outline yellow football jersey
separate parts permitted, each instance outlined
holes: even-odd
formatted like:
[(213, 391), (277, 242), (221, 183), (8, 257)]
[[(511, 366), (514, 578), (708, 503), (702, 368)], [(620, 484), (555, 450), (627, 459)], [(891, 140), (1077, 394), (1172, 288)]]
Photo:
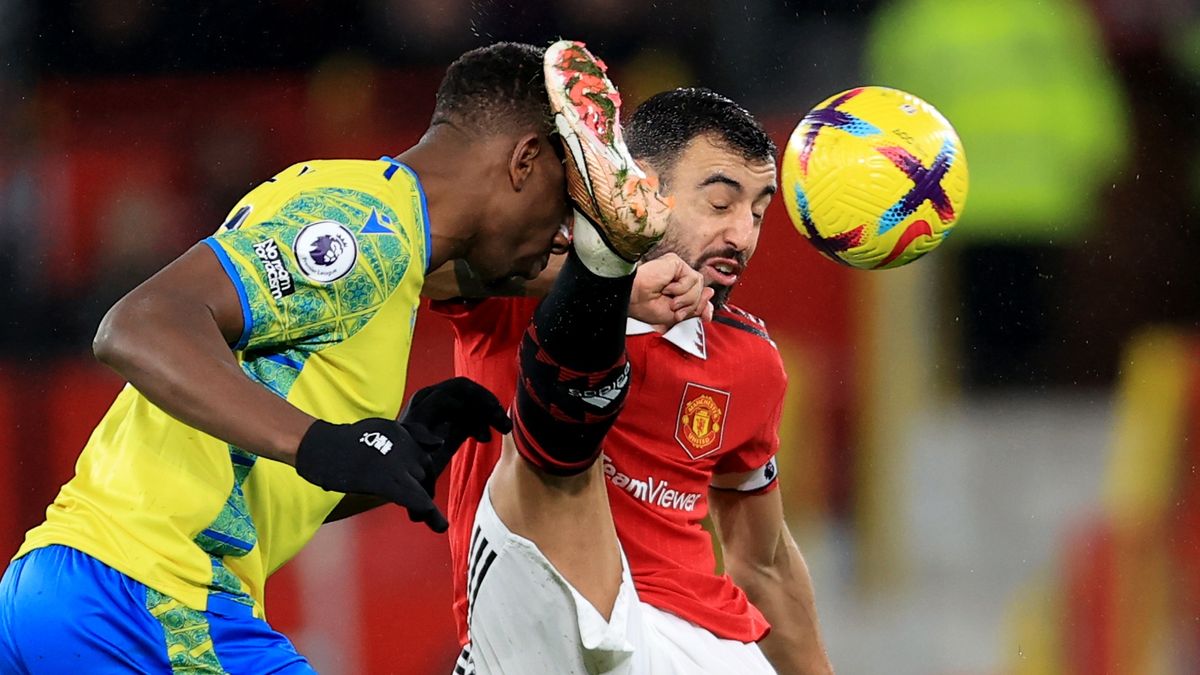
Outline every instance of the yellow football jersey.
[[(366, 417), (396, 417), (402, 402), (411, 340), (422, 285), (429, 261), (429, 225), (424, 196), (416, 175), (405, 165), (386, 157), (378, 161), (330, 160), (296, 164), (250, 192), (231, 212), (228, 222), (205, 242), (217, 256), (240, 295), (245, 328), (234, 350), (246, 375), (308, 413), (334, 423), (350, 423)], [(302, 548), (342, 497), (301, 480), (291, 466), (257, 456), (198, 431), (169, 416), (127, 384), (93, 433), (76, 464), (76, 473), (48, 509), (46, 521), (29, 532), (17, 556), (54, 543), (73, 547), (194, 609), (205, 609), (210, 592), (227, 594), (249, 605), (262, 617), (264, 580)]]

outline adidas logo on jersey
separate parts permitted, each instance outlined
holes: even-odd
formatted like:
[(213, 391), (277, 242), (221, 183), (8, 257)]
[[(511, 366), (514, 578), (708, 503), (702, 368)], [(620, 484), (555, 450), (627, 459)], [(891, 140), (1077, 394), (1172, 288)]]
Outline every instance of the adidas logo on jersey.
[(639, 500), (662, 508), (690, 512), (694, 510), (702, 494), (694, 492), (682, 492), (669, 487), (669, 481), (664, 480), (660, 481), (651, 476), (643, 481), (618, 471), (610, 459), (604, 454), (604, 474), (614, 487), (620, 488)]
[(392, 441), (379, 432), (372, 431), (364, 433), (360, 439), (360, 442), (379, 451), (383, 455), (389, 454), (393, 446)]

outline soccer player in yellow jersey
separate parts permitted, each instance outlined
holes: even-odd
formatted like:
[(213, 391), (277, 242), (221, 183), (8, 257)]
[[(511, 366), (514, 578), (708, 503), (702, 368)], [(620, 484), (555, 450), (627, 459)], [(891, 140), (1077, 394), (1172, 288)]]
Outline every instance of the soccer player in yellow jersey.
[(509, 421), (493, 395), (461, 378), (420, 391), (400, 414), (412, 332), (424, 275), (451, 259), (464, 259), (478, 276), (494, 282), (538, 275), (552, 251), (565, 249), (569, 208), (559, 143), (554, 139), (539, 48), (507, 43), (469, 52), (451, 65), (438, 91), (433, 123), (418, 144), (392, 159), (308, 161), (288, 168), (248, 193), (221, 228), (134, 290), (108, 312), (95, 339), (95, 354), (130, 381), (88, 440), (73, 476), (50, 506), (44, 523), (31, 530), (0, 583), (0, 673), (196, 672), (305, 673), (313, 669), (262, 617), (265, 579), (300, 550), (324, 521), (362, 508), (342, 501), (347, 493), (398, 503), (440, 533), (448, 524), (432, 502), (433, 482), (463, 439), (509, 431)]

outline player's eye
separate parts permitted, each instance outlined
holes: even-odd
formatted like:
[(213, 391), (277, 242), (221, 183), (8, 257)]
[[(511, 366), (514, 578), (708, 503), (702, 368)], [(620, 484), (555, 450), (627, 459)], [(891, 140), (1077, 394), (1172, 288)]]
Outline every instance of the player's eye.
[(771, 201), (769, 196), (756, 200), (752, 205), (752, 215), (756, 223), (760, 223), (765, 217), (765, 211)]
[(726, 211), (730, 208), (730, 204), (726, 204), (710, 202), (711, 207), (715, 210), (722, 212)]

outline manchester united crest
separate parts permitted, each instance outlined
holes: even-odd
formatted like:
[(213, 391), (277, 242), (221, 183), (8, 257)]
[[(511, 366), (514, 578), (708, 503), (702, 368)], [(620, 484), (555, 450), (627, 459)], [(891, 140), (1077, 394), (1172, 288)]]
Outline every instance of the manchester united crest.
[(681, 401), (676, 428), (676, 439), (692, 459), (698, 459), (718, 450), (722, 444), (730, 398), (730, 393), (689, 382), (685, 387)]

